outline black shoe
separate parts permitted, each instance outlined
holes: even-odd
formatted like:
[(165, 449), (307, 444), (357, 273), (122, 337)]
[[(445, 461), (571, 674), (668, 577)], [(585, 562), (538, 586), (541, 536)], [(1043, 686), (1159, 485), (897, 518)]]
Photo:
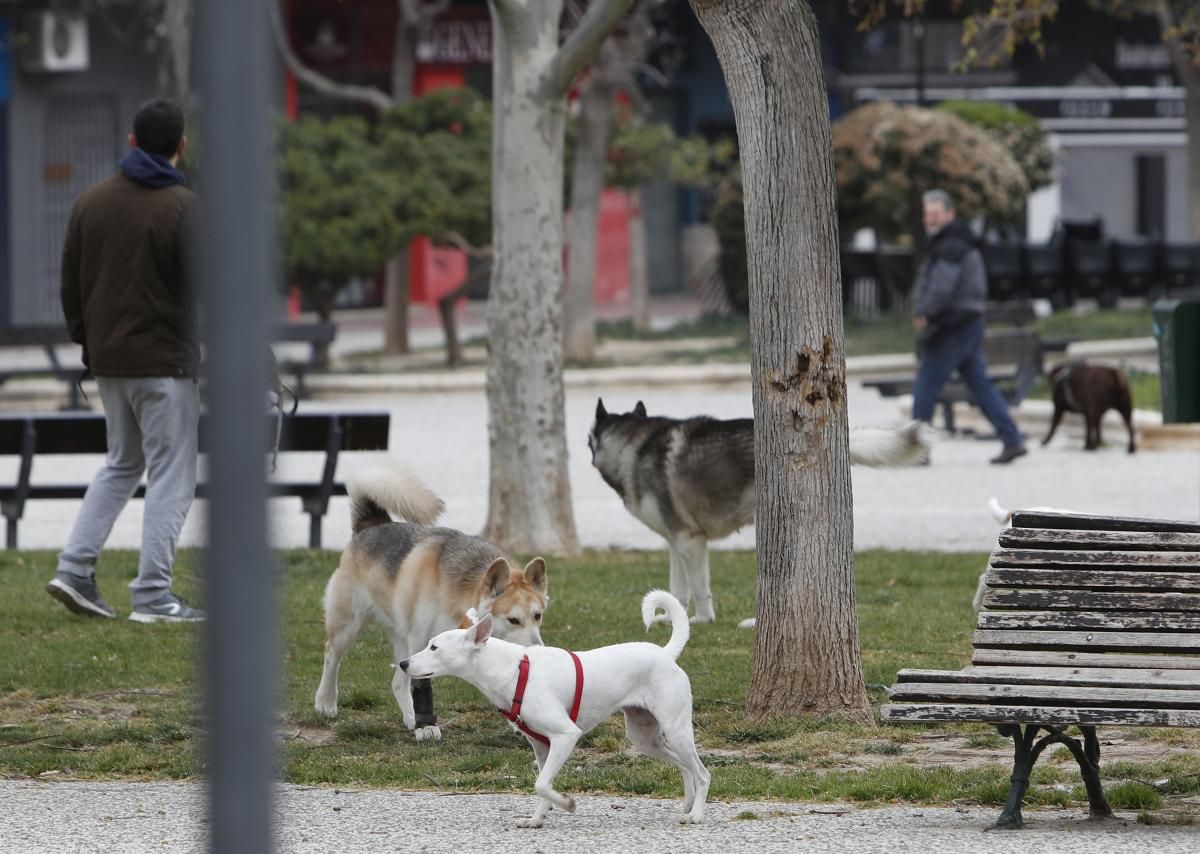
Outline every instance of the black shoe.
[(1007, 464), (1020, 457), (1025, 456), (1028, 452), (1024, 445), (1018, 445), (1016, 446), (1006, 446), (998, 456), (990, 460), (991, 464), (1002, 465)]
[(85, 579), (67, 572), (59, 571), (47, 587), (47, 592), (71, 611), (86, 616), (98, 616), (115, 619), (115, 612), (103, 599), (98, 590), (94, 576)]

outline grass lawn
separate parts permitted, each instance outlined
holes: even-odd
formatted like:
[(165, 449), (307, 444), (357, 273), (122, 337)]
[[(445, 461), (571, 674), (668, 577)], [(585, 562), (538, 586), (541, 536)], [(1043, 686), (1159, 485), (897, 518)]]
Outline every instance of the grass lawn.
[[(597, 324), (597, 334), (600, 339), (659, 341), (668, 343), (672, 340), (719, 337), (733, 339), (727, 346), (704, 350), (681, 348), (677, 350), (666, 349), (659, 358), (667, 362), (718, 362), (747, 361), (750, 354), (748, 320), (738, 316), (721, 316), (708, 314), (679, 324), (667, 330), (639, 333), (634, 332), (629, 321), (605, 321)], [(1066, 310), (1036, 321), (1034, 328), (1044, 337), (1086, 340), (1145, 337), (1152, 334), (1152, 320), (1149, 307), (1136, 309), (1100, 310), (1078, 315)], [(909, 318), (890, 314), (868, 317), (851, 314), (845, 318), (845, 343), (847, 356), (913, 352), (914, 335)]]
[[(71, 616), (42, 591), (55, 566), (51, 553), (2, 552), (0, 567), (0, 775), (54, 779), (174, 779), (200, 776), (203, 729), (194, 664), (198, 635), (195, 626), (149, 626)], [(1006, 794), (1011, 747), (985, 726), (857, 726), (835, 720), (811, 721), (784, 718), (752, 723), (741, 712), (751, 664), (753, 635), (735, 624), (753, 611), (753, 554), (716, 552), (713, 556), (713, 583), (720, 614), (717, 624), (697, 627), (680, 661), (692, 678), (700, 753), (713, 774), (712, 798), (934, 803), (968, 800), (999, 805)], [(320, 595), (337, 557), (333, 553), (297, 550), (280, 554), (283, 621), (280, 739), (283, 777), (293, 783), (428, 789), (532, 792), (532, 752), (472, 687), (448, 678), (435, 682), (435, 701), (445, 739), (440, 744), (416, 743), (403, 727), (390, 689), (390, 649), (378, 628), (369, 628), (341, 666), (341, 717), (331, 723), (310, 707), (324, 655)], [(984, 555), (874, 552), (856, 556), (865, 678), (876, 704), (901, 667), (959, 667), (968, 660), (974, 616), (969, 604)], [(543, 633), (550, 644), (580, 649), (645, 637), (637, 607), (645, 590), (667, 583), (665, 553), (596, 552), (551, 565), (551, 596)], [(1112, 759), (1103, 769), (1116, 807), (1161, 810), (1147, 820), (1174, 820), (1180, 798), (1200, 794), (1200, 735), (1193, 731), (1109, 730), (1100, 733)], [(559, 779), (562, 791), (681, 796), (678, 772), (630, 751), (617, 716), (586, 737)], [(1063, 751), (1038, 763), (1029, 802), (1082, 805), (1086, 801), (1074, 761)], [(128, 610), (123, 584), (135, 573), (135, 553), (111, 552), (102, 561), (101, 586), (122, 617)], [(198, 553), (182, 553), (175, 586), (184, 596), (197, 593)], [(667, 627), (655, 627), (650, 638), (665, 643)]]

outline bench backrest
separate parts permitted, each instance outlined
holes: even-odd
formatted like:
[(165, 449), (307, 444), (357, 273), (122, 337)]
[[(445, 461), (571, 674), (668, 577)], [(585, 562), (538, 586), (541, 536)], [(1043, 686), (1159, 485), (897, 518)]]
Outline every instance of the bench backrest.
[[(280, 442), (280, 451), (322, 451), (335, 450), (358, 451), (387, 449), (390, 415), (386, 412), (302, 412), (284, 419)], [(92, 413), (63, 412), (31, 415), (0, 415), (0, 455), (21, 455), (27, 430), (33, 430), (35, 454), (103, 454), (107, 451), (105, 423), (103, 415)], [(264, 423), (264, 437), (274, 434), (274, 419), (270, 418)], [(205, 420), (202, 416), (200, 430), (200, 450), (205, 452)]]
[(1124, 668), (1200, 670), (1200, 523), (1033, 512), (1016, 512), (1010, 528), (1002, 532), (990, 560), (985, 582), (987, 588), (974, 637), (973, 664), (1029, 667)]

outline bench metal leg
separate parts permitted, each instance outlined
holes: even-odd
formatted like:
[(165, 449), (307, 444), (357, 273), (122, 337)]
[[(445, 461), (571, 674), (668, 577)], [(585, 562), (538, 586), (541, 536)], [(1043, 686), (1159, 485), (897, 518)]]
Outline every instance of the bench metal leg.
[(418, 679), (411, 682), (411, 690), (414, 706), (416, 727), (434, 726), (437, 722), (437, 718), (433, 708), (433, 696), (431, 679)]
[(1019, 725), (1002, 725), (997, 728), (1001, 735), (1012, 736), (1014, 743), (1014, 768), (1010, 778), (1011, 786), (1006, 802), (996, 825), (997, 829), (1019, 829), (1022, 825), (1021, 805), (1028, 787), (1031, 770), (1036, 759), (1033, 749), (1033, 743), (1039, 728), (1035, 726), (1026, 727), (1024, 733)]
[[(1089, 818), (1094, 819), (1112, 818), (1113, 814), (1104, 794), (1099, 767), (1100, 749), (1094, 726), (1079, 726), (1084, 741), (1066, 735), (1062, 728), (1027, 725), (1023, 733), (1020, 726), (1010, 724), (996, 727), (1002, 735), (1010, 735), (1014, 741), (1014, 767), (1009, 794), (996, 827), (1000, 829), (1014, 829), (1022, 827), (1021, 803), (1028, 787), (1031, 770), (1043, 750), (1051, 744), (1062, 744), (1069, 749), (1079, 764), (1089, 803)], [(1049, 733), (1037, 742), (1037, 733), (1044, 727)]]
[(18, 519), (10, 516), (6, 518), (6, 538), (5, 549), (14, 550), (18, 547), (17, 535)]
[(323, 514), (316, 512), (310, 512), (310, 525), (309, 548), (317, 549), (321, 548), (322, 534), (321, 526)]

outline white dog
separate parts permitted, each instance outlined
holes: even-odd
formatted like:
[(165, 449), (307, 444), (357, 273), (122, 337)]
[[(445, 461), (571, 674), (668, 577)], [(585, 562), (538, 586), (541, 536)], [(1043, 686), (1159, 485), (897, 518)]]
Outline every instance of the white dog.
[[(991, 497), (988, 503), (989, 509), (994, 519), (1006, 528), (1011, 527), (1011, 522), (1014, 511), (1003, 509), (996, 497)], [(986, 564), (984, 571), (980, 574), (976, 591), (972, 605), (974, 610), (978, 612), (982, 609), (983, 601), (987, 591), (986, 583), (987, 569)], [(1074, 512), (1052, 507), (1039, 506), (1024, 509), (1033, 512), (1068, 513)]]
[(574, 813), (575, 800), (556, 791), (552, 784), (581, 736), (619, 710), (624, 713), (628, 738), (639, 751), (673, 764), (682, 771), (685, 793), (681, 823), (688, 824), (702, 821), (711, 776), (701, 762), (693, 737), (691, 681), (676, 661), (690, 637), (689, 617), (677, 598), (658, 589), (647, 594), (642, 601), (642, 618), (648, 629), (660, 608), (668, 613), (673, 630), (665, 648), (644, 641), (612, 645), (576, 654), (552, 647), (524, 647), (492, 637), (492, 619), (490, 614), (469, 628), (446, 631), (433, 638), (426, 648), (398, 665), (414, 680), (454, 674), (475, 686), (525, 734), (534, 750), (539, 772), (534, 789), (541, 799), (531, 818), (518, 821), (519, 827), (540, 828), (551, 805)]

